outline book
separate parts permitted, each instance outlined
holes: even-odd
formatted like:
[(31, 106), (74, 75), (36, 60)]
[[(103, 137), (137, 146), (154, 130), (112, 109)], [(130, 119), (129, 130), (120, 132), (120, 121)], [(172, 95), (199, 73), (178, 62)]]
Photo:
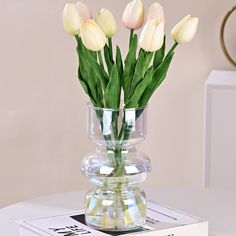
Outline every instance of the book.
[(93, 229), (87, 226), (85, 222), (85, 216), (83, 210), (76, 211), (54, 216), (41, 218), (19, 220), (15, 222), (19, 225), (20, 236), (83, 236), (110, 236), (127, 235), (131, 236), (135, 235), (146, 236), (208, 236), (208, 222), (180, 211), (161, 205), (155, 203), (151, 201), (148, 201), (147, 208), (147, 220), (146, 225), (135, 230), (126, 232), (104, 232)]

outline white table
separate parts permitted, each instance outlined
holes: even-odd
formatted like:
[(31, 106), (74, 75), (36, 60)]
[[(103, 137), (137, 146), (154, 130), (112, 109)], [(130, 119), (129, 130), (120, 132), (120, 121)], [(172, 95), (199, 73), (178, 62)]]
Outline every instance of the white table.
[[(190, 213), (203, 219), (207, 219), (210, 224), (210, 236), (236, 236), (236, 190), (199, 189), (159, 188), (154, 188), (152, 189), (146, 189), (147, 197), (155, 201), (186, 212)], [(75, 211), (83, 207), (84, 191), (79, 192), (64, 193), (40, 198), (15, 204), (7, 207), (0, 210), (0, 236), (18, 236), (18, 228), (14, 221), (18, 219), (33, 217), (49, 216), (66, 212)]]

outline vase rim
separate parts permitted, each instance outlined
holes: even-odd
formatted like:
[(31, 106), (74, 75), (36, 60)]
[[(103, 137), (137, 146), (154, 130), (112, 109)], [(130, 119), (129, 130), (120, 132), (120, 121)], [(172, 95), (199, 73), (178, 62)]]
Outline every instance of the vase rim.
[(114, 111), (132, 111), (136, 110), (135, 111), (147, 109), (148, 105), (143, 106), (134, 108), (117, 108), (115, 109), (102, 107), (98, 107), (94, 106), (91, 102), (87, 102), (87, 107), (92, 108), (95, 110), (99, 110)]

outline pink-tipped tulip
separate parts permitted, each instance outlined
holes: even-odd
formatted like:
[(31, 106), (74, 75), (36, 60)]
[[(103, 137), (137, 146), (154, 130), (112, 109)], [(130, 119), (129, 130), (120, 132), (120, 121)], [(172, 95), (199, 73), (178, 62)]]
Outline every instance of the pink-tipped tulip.
[(79, 2), (76, 3), (76, 5), (80, 14), (82, 18), (84, 23), (85, 23), (90, 19), (92, 18), (91, 13), (88, 7), (83, 3), (79, 1)]
[(165, 22), (165, 19), (164, 10), (161, 4), (157, 2), (154, 3), (149, 7), (147, 16), (147, 20), (153, 19), (157, 19), (158, 23)]
[(130, 2), (129, 2), (125, 8), (124, 11), (122, 19), (122, 22), (125, 27), (131, 30), (136, 30), (142, 27), (144, 20), (144, 7), (142, 1), (143, 0), (134, 0)]

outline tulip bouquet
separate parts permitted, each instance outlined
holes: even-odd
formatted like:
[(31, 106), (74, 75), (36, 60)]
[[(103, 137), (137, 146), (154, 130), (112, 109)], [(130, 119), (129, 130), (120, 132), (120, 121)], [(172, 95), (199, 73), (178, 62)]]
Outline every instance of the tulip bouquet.
[[(169, 51), (165, 56), (165, 43), (164, 24), (165, 20), (164, 13), (162, 6), (156, 2), (148, 8), (147, 18), (144, 20), (144, 7), (141, 0), (134, 0), (125, 7), (122, 20), (124, 26), (130, 30), (129, 51), (123, 63), (120, 47), (116, 46), (116, 56), (113, 55), (112, 38), (116, 31), (116, 21), (113, 15), (109, 10), (104, 8), (99, 11), (96, 16), (96, 20), (92, 19), (91, 14), (87, 6), (80, 2), (66, 4), (62, 14), (64, 28), (67, 33), (75, 36), (77, 43), (77, 50), (79, 58), (79, 64), (78, 77), (85, 92), (89, 97), (94, 106), (116, 109), (122, 106), (125, 108), (131, 108), (145, 106), (155, 91), (165, 79), (169, 66), (174, 55), (174, 50), (178, 44), (186, 43), (191, 41), (196, 33), (199, 18), (188, 15), (181, 20), (173, 29), (171, 33), (174, 43)], [(144, 24), (139, 40), (135, 31), (141, 28)], [(139, 52), (137, 57), (138, 44), (140, 48)]]
[[(181, 20), (172, 30), (171, 35), (174, 42), (170, 49), (166, 54), (166, 39), (164, 31), (165, 18), (163, 7), (157, 2), (153, 3), (149, 8), (145, 18), (142, 0), (133, 0), (125, 7), (122, 19), (123, 26), (127, 28), (130, 32), (128, 52), (123, 61), (122, 53), (118, 45), (114, 51), (112, 39), (117, 29), (116, 21), (112, 13), (107, 9), (103, 8), (96, 15), (95, 19), (92, 18), (89, 8), (81, 2), (73, 3), (67, 3), (64, 8), (62, 14), (63, 25), (66, 32), (75, 37), (77, 44), (77, 51), (79, 60), (78, 77), (84, 91), (88, 96), (93, 106), (97, 108), (114, 109), (130, 109), (143, 108), (136, 112), (133, 122), (122, 120), (122, 126), (118, 128), (118, 119), (119, 113), (115, 114), (109, 119), (103, 119), (107, 115), (106, 111), (102, 113), (97, 110), (97, 116), (99, 120), (103, 134), (104, 140), (108, 143), (107, 148), (113, 169), (109, 175), (115, 177), (120, 177), (124, 175), (124, 171), (125, 162), (122, 152), (124, 148), (121, 144), (128, 141), (136, 119), (140, 116), (148, 103), (152, 95), (165, 79), (176, 48), (179, 44), (188, 43), (193, 39), (197, 30), (198, 18), (188, 15)], [(127, 227), (135, 225), (129, 211), (122, 201), (122, 194), (120, 194), (122, 212)], [(102, 199), (98, 199), (90, 211), (90, 215), (96, 216), (99, 211), (101, 205)], [(145, 208), (142, 204), (141, 198), (134, 193), (139, 210), (142, 216), (145, 216)], [(107, 229), (107, 223), (104, 223), (104, 214), (102, 214), (103, 229)], [(107, 131), (105, 121), (111, 126), (112, 132)], [(143, 27), (139, 38), (136, 31)], [(115, 189), (122, 189), (121, 185)], [(92, 201), (89, 198), (87, 205)], [(114, 223), (117, 227), (117, 221)], [(107, 181), (104, 185), (108, 185)], [(116, 213), (119, 211), (114, 209)], [(105, 222), (109, 222), (106, 218)]]

